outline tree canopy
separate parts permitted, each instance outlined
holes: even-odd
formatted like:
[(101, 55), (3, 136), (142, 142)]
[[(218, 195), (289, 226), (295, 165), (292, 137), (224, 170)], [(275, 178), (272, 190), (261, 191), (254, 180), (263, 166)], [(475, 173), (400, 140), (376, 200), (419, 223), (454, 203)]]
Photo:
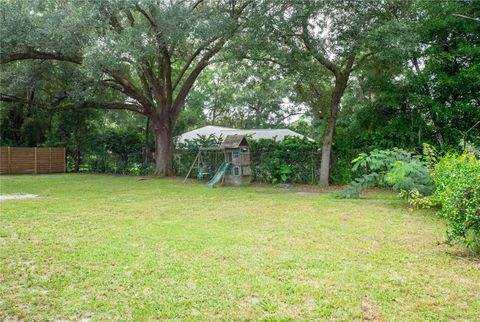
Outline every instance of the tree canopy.
[[(2, 34), (8, 36), (2, 38), (2, 62), (7, 63), (26, 60), (49, 60), (79, 65), (75, 72), (83, 75), (75, 85), (75, 94), (65, 91), (53, 99), (49, 96), (48, 108), (88, 108), (123, 109), (143, 114), (151, 119), (156, 143), (156, 173), (160, 175), (172, 175), (173, 144), (172, 139), (173, 128), (188, 95), (198, 76), (220, 50), (233, 42), (236, 34), (246, 26), (253, 1), (222, 1), (212, 4), (207, 1), (178, 1), (174, 2), (150, 1), (86, 1), (79, 3), (75, 1), (47, 1), (31, 2), (13, 1), (5, 4)], [(14, 95), (3, 95), (4, 100), (19, 100)], [(37, 104), (32, 98), (30, 104)]]

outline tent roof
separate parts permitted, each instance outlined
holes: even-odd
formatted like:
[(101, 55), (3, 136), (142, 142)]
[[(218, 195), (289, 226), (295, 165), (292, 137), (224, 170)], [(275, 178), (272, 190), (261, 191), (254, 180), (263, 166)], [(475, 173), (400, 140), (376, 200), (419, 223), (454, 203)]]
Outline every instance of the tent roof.
[[(304, 138), (305, 136), (291, 130), (287, 129), (247, 129), (243, 130), (224, 127), (214, 126), (206, 126), (185, 133), (181, 135), (176, 138), (178, 143), (185, 143), (186, 140), (192, 140), (197, 139), (201, 136), (206, 136), (213, 135), (216, 137), (225, 137), (228, 135), (249, 135), (252, 139), (256, 140), (263, 139), (273, 139), (277, 141), (282, 141), (288, 136), (293, 136), (297, 137)], [(311, 138), (305, 137), (309, 140), (313, 141)]]

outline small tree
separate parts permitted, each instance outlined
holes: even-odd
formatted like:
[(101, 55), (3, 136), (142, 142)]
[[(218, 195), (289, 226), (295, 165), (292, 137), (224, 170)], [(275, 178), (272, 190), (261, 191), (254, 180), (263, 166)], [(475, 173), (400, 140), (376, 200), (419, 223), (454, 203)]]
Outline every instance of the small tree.
[[(407, 26), (400, 18), (409, 7), (410, 2), (384, 1), (380, 4), (375, 0), (321, 0), (313, 0), (303, 1), (293, 0), (291, 1), (271, 1), (271, 7), (268, 11), (270, 20), (268, 32), (272, 43), (276, 44), (277, 49), (269, 48), (269, 52), (265, 54), (269, 59), (281, 63), (287, 70), (298, 73), (302, 88), (302, 96), (325, 96), (325, 89), (331, 91), (325, 107), (310, 106), (325, 111), (326, 126), (323, 134), (320, 176), (320, 185), (329, 185), (330, 161), (334, 134), (341, 101), (353, 72), (360, 67), (365, 60), (394, 53), (402, 48)], [(325, 102), (324, 97), (315, 100), (310, 98), (306, 102)], [(329, 76), (325, 84), (325, 72)], [(306, 95), (305, 90), (310, 92)]]

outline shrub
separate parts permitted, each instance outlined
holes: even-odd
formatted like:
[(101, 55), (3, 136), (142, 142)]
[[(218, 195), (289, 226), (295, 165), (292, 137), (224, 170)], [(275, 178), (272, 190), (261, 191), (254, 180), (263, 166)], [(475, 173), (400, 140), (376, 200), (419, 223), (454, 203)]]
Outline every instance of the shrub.
[(437, 199), (433, 196), (423, 196), (417, 189), (413, 189), (409, 191), (403, 190), (399, 195), (400, 197), (406, 199), (411, 206), (415, 208), (426, 209), (435, 207), (439, 206), (439, 203)]
[(415, 190), (423, 196), (429, 195), (433, 192), (434, 186), (429, 174), (428, 169), (425, 163), (417, 159), (413, 159), (409, 161), (398, 161), (394, 162), (392, 168), (385, 174), (385, 182), (395, 190), (400, 191), (410, 191)]
[(318, 171), (320, 164), (320, 146), (318, 143), (296, 137), (287, 137), (282, 141), (277, 141), (268, 139), (250, 140), (252, 179), (256, 181), (275, 183), (281, 182), (300, 183), (316, 183), (318, 180)]
[(132, 167), (127, 170), (127, 173), (131, 175), (140, 175), (142, 171), (142, 169), (138, 166), (136, 165)]
[(292, 173), (292, 171), (290, 167), (284, 164), (283, 164), (274, 172), (274, 176), (272, 182), (272, 184), (275, 184), (279, 182), (282, 183), (286, 183), (289, 181), (289, 177)]
[(473, 154), (465, 154), (461, 155), (449, 154), (442, 158), (436, 166), (433, 175), (433, 179), (436, 186), (435, 198), (441, 203), (440, 215), (447, 220), (448, 226), (447, 236), (450, 241), (455, 240), (459, 241), (467, 245), (471, 249), (480, 251), (480, 160), (476, 159)]
[(368, 154), (362, 153), (352, 161), (353, 165), (352, 170), (358, 176), (343, 190), (335, 195), (340, 198), (358, 198), (361, 191), (367, 188), (375, 186), (392, 188), (399, 191), (410, 191), (415, 189), (423, 195), (431, 194), (434, 188), (433, 183), (429, 176), (427, 164), (418, 156), (411, 154), (413, 153), (400, 149), (395, 148), (390, 150), (375, 150)]
[(332, 162), (332, 167), (330, 173), (330, 179), (332, 184), (345, 184), (351, 181), (352, 177), (352, 173), (351, 166), (349, 160), (351, 159), (345, 160), (340, 158), (340, 157), (344, 158), (345, 156), (343, 155), (341, 156), (337, 154), (337, 159)]

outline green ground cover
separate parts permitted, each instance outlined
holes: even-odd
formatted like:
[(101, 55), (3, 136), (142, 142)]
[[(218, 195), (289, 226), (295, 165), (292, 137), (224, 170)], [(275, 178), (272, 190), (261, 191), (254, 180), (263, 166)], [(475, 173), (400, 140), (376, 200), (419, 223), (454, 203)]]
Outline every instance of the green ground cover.
[(36, 320), (56, 319), (129, 320), (163, 319), (200, 320), (247, 320), (251, 319), (290, 320), (330, 319), (337, 320), (476, 320), (480, 311), (480, 262), (461, 248), (437, 244), (445, 239), (445, 225), (430, 211), (412, 211), (392, 193), (372, 192), (357, 200), (338, 200), (325, 195), (297, 195), (273, 188), (257, 187), (224, 187), (208, 189), (199, 183), (182, 184), (178, 179), (139, 180), (133, 177), (66, 174), (38, 176), (0, 176), (1, 193), (30, 193), (40, 195), (36, 199), (11, 200), (0, 203), (0, 320), (13, 319)]

